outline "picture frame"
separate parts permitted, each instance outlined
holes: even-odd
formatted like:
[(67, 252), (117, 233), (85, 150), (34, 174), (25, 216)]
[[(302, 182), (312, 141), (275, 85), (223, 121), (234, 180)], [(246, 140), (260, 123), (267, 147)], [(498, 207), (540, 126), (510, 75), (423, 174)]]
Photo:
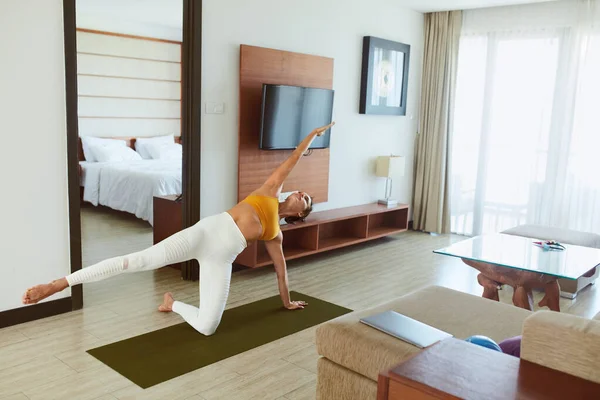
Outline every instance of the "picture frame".
[(408, 81), (410, 58), (410, 45), (370, 36), (364, 36), (363, 43), (362, 70), (359, 114), (397, 115), (402, 116), (406, 115)]

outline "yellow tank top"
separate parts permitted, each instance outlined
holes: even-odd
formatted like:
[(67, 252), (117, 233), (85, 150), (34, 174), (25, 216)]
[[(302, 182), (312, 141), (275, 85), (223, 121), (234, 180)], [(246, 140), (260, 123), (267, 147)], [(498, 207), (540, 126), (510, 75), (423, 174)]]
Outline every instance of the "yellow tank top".
[(252, 206), (258, 215), (262, 226), (262, 234), (259, 240), (266, 241), (274, 239), (278, 234), (280, 230), (278, 208), (279, 202), (277, 198), (273, 197), (258, 195), (250, 195), (242, 201)]

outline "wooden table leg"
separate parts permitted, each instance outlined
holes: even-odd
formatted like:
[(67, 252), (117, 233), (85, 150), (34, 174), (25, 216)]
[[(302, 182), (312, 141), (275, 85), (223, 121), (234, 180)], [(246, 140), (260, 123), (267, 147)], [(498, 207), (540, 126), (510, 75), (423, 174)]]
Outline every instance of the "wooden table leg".
[(480, 273), (477, 278), (478, 282), (484, 289), (482, 297), (493, 300), (499, 301), (498, 289), (502, 284), (492, 278), (488, 277), (492, 275), (493, 267), (489, 264), (472, 260), (466, 259), (461, 259), (465, 264), (479, 271)]
[(499, 301), (498, 289), (501, 284), (506, 284), (514, 287), (513, 302), (514, 305), (528, 310), (533, 310), (533, 288), (545, 288), (545, 296), (539, 304), (541, 307), (548, 306), (550, 310), (559, 312), (560, 288), (557, 280), (547, 281), (552, 278), (536, 272), (512, 269), (483, 262), (466, 259), (461, 259), (464, 263), (479, 271), (478, 281), (484, 289), (482, 297), (494, 300)]
[(493, 280), (480, 273), (477, 278), (479, 283), (484, 289), (482, 297), (493, 300), (499, 301), (498, 287), (500, 284)]
[(553, 281), (546, 284), (544, 290), (545, 290), (545, 294), (542, 300), (537, 304), (541, 307), (548, 306), (550, 310), (560, 312), (560, 287), (557, 281)]
[(518, 307), (526, 309), (532, 312), (533, 308), (533, 295), (532, 290), (527, 288), (523, 286), (516, 286), (514, 289), (513, 300), (513, 304)]

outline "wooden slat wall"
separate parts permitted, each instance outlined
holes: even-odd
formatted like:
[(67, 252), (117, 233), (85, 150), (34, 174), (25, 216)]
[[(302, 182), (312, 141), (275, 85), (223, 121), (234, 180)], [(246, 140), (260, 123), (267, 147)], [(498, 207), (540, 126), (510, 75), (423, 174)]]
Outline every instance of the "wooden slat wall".
[(181, 131), (181, 43), (172, 41), (88, 30), (78, 28), (77, 35), (78, 80), (78, 111), (80, 136), (119, 137), (126, 136), (131, 137), (173, 134), (180, 137)]
[[(280, 163), (290, 155), (292, 151), (282, 150), (259, 150), (259, 141), (260, 119), (263, 83), (291, 85), (327, 89), (333, 89), (333, 72), (334, 60), (330, 58), (257, 47), (241, 44), (240, 51), (239, 155), (238, 164), (239, 171), (238, 188), (238, 200), (242, 199), (260, 186)], [(302, 159), (299, 165), (285, 182), (284, 191), (302, 190), (313, 196), (315, 203), (328, 201), (329, 164), (330, 154), (329, 149), (315, 149), (311, 155)]]

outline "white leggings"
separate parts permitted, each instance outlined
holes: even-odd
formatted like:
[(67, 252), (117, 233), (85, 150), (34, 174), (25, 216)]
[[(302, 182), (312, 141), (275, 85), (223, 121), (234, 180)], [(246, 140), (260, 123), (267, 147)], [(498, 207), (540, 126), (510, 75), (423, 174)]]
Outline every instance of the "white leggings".
[(171, 236), (159, 243), (143, 251), (109, 259), (78, 271), (66, 277), (70, 286), (97, 281), (124, 273), (154, 270), (170, 264), (196, 259), (200, 265), (200, 308), (175, 301), (172, 309), (195, 329), (205, 335), (212, 335), (219, 325), (228, 297), (233, 260), (247, 247), (246, 240), (228, 212), (203, 219), (193, 226)]

